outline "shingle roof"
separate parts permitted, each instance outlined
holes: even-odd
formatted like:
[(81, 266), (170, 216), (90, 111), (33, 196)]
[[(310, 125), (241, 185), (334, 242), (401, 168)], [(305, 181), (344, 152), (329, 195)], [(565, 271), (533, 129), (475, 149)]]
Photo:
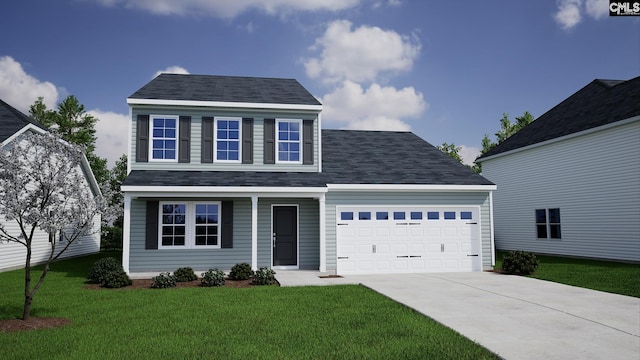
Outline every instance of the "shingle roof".
[(151, 99), (174, 100), (232, 102), (309, 105), (321, 105), (319, 101), (313, 96), (295, 79), (245, 77), (229, 76), (172, 74), (161, 74), (131, 95), (129, 99)]
[(322, 134), (323, 162), (323, 171), (329, 178), (330, 183), (339, 184), (424, 184), (447, 185), (491, 185), (492, 183), (442, 152), (416, 135), (410, 132), (364, 131), (342, 130), (323, 130)]
[(323, 187), (327, 184), (413, 184), (436, 185), (493, 185), (489, 181), (453, 159), (414, 134), (408, 132), (357, 131), (347, 130), (322, 130), (323, 173), (305, 172), (288, 173), (282, 172), (192, 171), (169, 171), (133, 170), (122, 185), (145, 186), (251, 186), (296, 187)]
[(616, 80), (602, 80), (596, 79), (522, 129), (482, 156), (481, 159), (534, 144), (572, 134), (634, 117), (640, 115), (640, 76), (626, 81)]
[(29, 117), (0, 99), (0, 143), (3, 142), (25, 126), (29, 124), (32, 124), (44, 129), (44, 127)]

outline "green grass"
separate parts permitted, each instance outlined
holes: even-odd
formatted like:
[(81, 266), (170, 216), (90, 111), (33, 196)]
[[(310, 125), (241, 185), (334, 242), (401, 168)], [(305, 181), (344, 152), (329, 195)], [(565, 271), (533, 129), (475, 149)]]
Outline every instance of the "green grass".
[[(474, 359), (497, 358), (494, 354), (448, 328), (364, 287), (352, 285), (344, 286), (281, 288), (277, 287), (229, 288), (201, 288), (92, 290), (84, 288), (85, 277), (91, 264), (103, 254), (55, 263), (34, 301), (32, 316), (68, 317), (73, 323), (62, 328), (6, 333), (0, 332), (0, 359), (57, 359), (188, 358), (315, 359), (343, 359), (347, 358), (386, 359)], [(21, 314), (22, 288), (22, 271), (0, 273), (0, 319), (15, 318)]]
[[(634, 264), (586, 259), (536, 255), (539, 261), (539, 266), (535, 273), (530, 277), (596, 290), (630, 296), (640, 297), (640, 264)], [(500, 269), (505, 251), (498, 251), (496, 259), (496, 269)]]

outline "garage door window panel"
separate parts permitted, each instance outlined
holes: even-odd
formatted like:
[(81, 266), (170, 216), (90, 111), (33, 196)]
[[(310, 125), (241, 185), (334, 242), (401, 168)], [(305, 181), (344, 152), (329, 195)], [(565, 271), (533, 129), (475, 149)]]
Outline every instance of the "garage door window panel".
[(371, 220), (371, 212), (359, 212), (359, 216), (358, 219), (361, 220)]
[(430, 220), (439, 220), (439, 212), (427, 212), (427, 219)]
[(350, 221), (354, 219), (354, 215), (353, 212), (341, 212), (341, 217), (340, 217), (342, 221)]
[(388, 220), (389, 218), (388, 212), (376, 212), (376, 220)]
[(454, 212), (445, 211), (444, 214), (444, 219), (447, 220), (455, 220), (456, 218), (456, 213)]
[(406, 218), (406, 213), (404, 212), (394, 212), (393, 215), (394, 220), (405, 220)]
[(410, 215), (411, 220), (421, 220), (423, 219), (423, 215), (422, 212), (411, 212)]

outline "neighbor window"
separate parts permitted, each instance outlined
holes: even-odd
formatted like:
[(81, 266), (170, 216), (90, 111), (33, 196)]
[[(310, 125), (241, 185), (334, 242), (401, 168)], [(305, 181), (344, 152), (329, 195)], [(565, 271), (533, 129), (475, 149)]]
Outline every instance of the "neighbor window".
[(203, 247), (216, 248), (220, 248), (220, 226), (219, 219), (221, 208), (220, 202), (195, 202), (173, 203), (166, 202), (160, 204), (160, 237), (161, 239), (159, 248), (173, 248), (177, 247), (188, 248), (199, 248)]
[(216, 118), (215, 126), (216, 126), (215, 132), (216, 136), (215, 143), (215, 147), (216, 161), (222, 161), (239, 162), (241, 158), (240, 155), (240, 134), (241, 118)]
[(276, 122), (277, 129), (276, 133), (277, 149), (277, 162), (301, 163), (302, 156), (301, 155), (301, 136), (302, 120), (285, 120), (277, 119)]
[(559, 208), (551, 208), (547, 209), (535, 209), (535, 215), (537, 238), (542, 239), (561, 239), (560, 210)]
[(177, 142), (178, 132), (177, 128), (178, 116), (163, 116), (151, 115), (151, 131), (152, 137), (151, 142), (151, 152), (153, 160), (177, 160)]

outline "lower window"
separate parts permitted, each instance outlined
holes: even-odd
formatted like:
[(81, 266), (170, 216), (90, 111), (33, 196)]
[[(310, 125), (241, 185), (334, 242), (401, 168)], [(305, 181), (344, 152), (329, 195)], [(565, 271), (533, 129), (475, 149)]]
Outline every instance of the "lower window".
[(160, 216), (159, 227), (160, 238), (159, 248), (174, 248), (178, 247), (187, 248), (220, 248), (220, 225), (219, 221), (221, 206), (220, 202), (160, 202)]
[(561, 239), (561, 233), (560, 208), (550, 208), (548, 209), (536, 209), (535, 212), (537, 238), (542, 239)]

